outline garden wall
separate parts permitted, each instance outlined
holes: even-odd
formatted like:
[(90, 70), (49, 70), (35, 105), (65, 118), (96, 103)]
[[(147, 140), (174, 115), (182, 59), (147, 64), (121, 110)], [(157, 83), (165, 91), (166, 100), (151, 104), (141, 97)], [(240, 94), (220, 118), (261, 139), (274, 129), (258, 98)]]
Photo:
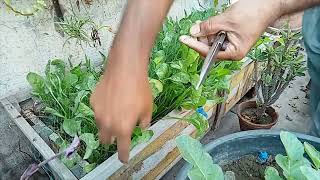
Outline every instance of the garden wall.
[[(0, 81), (0, 98), (17, 94), (20, 96), (30, 89), (25, 79), (27, 73), (31, 71), (36, 72), (42, 72), (48, 60), (52, 58), (62, 58), (65, 60), (72, 55), (72, 62), (78, 62), (84, 60), (84, 52), (97, 64), (101, 63), (102, 58), (98, 52), (99, 50), (107, 55), (107, 51), (111, 44), (114, 34), (105, 29), (101, 30), (100, 34), (102, 45), (101, 47), (96, 48), (83, 45), (83, 49), (78, 45), (73, 42), (64, 44), (67, 38), (62, 36), (55, 30), (53, 8), (51, 4), (41, 12), (33, 16), (27, 17), (16, 15), (6, 7), (3, 1), (0, 5)], [(80, 15), (89, 15), (97, 24), (110, 26), (115, 32), (121, 18), (121, 15), (126, 3), (126, 0), (93, 0), (91, 5), (86, 5), (80, 0)], [(181, 17), (184, 13), (184, 8), (188, 13), (192, 8), (199, 9), (199, 2), (205, 6), (209, 6), (212, 0), (175, 0), (168, 15), (175, 17)], [(19, 8), (24, 9), (31, 6), (34, 0), (17, 1), (13, 0), (12, 3)], [(67, 17), (70, 10), (70, 2), (74, 3), (77, 1), (72, 1), (60, 0)], [(52, 1), (44, 1), (49, 3)], [(74, 8), (77, 6), (73, 4)]]

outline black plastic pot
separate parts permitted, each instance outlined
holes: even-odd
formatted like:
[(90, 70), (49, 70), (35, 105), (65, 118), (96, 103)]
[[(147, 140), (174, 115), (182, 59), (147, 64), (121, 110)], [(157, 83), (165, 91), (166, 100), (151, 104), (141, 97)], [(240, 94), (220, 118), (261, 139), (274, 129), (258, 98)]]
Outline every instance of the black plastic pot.
[[(250, 131), (245, 131), (232, 134), (219, 138), (206, 145), (205, 146), (205, 150), (212, 156), (214, 163), (221, 165), (229, 164), (228, 163), (241, 158), (242, 156), (250, 154), (258, 154), (259, 151), (266, 151), (270, 154), (275, 155), (280, 153), (285, 155), (285, 150), (281, 142), (280, 137), (280, 131), (268, 130), (252, 130)], [(320, 149), (320, 139), (312, 136), (296, 133), (295, 133), (301, 142), (308, 142), (313, 145), (316, 149)], [(183, 180), (187, 179), (187, 172), (191, 169), (191, 165), (185, 162), (184, 166), (180, 170), (176, 179), (179, 180)]]

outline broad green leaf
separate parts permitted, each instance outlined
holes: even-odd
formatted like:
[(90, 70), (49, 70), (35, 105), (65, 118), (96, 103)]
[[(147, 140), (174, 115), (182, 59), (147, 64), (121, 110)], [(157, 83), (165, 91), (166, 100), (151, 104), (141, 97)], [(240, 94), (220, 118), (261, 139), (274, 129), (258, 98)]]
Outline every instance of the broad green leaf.
[(283, 180), (279, 175), (278, 171), (273, 167), (268, 166), (265, 171), (265, 180)]
[(181, 106), (185, 109), (188, 110), (195, 109), (196, 108), (193, 103), (193, 102), (189, 100), (190, 101), (187, 101), (183, 102)]
[(134, 130), (133, 137), (131, 143), (131, 148), (135, 147), (138, 144), (147, 142), (151, 139), (154, 134), (152, 130), (143, 130), (139, 127), (136, 127)]
[(290, 159), (288, 156), (284, 156), (280, 154), (276, 155), (275, 159), (278, 165), (282, 168), (284, 176), (288, 179), (292, 178), (295, 179), (303, 180), (305, 179), (300, 169), (301, 166), (309, 166), (310, 168), (310, 162), (305, 158), (295, 161)]
[(58, 117), (63, 118), (65, 118), (65, 116), (64, 116), (54, 109), (49, 107), (45, 107), (44, 112), (50, 114), (51, 114)]
[(85, 173), (88, 173), (92, 171), (97, 165), (96, 163), (92, 163), (90, 164), (86, 164), (83, 168)]
[(303, 167), (300, 167), (300, 169), (302, 173), (306, 178), (308, 180), (320, 180), (320, 170), (316, 170), (310, 167), (305, 166), (301, 166)]
[(64, 78), (63, 82), (66, 87), (68, 88), (74, 85), (78, 80), (78, 79), (77, 75), (71, 73), (67, 73)]
[(80, 103), (78, 108), (78, 112), (85, 116), (86, 117), (94, 117), (94, 113), (92, 109), (83, 103)]
[(48, 76), (55, 74), (56, 75), (61, 79), (63, 79), (63, 78), (65, 74), (65, 63), (60, 59), (56, 59), (52, 60), (49, 60), (48, 64), (46, 65), (45, 74)]
[(201, 77), (197, 74), (193, 74), (192, 76), (191, 74), (191, 84), (195, 87), (196, 87), (200, 78)]
[(223, 172), (221, 168), (217, 165), (213, 164), (213, 161), (210, 155), (205, 151), (204, 150), (201, 144), (198, 140), (194, 139), (187, 135), (181, 135), (176, 138), (176, 142), (177, 146), (179, 149), (183, 158), (193, 166), (193, 168), (189, 177), (191, 179), (195, 178), (204, 177), (204, 179), (211, 180), (223, 180), (224, 178)]
[(308, 155), (317, 169), (320, 169), (320, 152), (315, 149), (314, 146), (313, 146), (310, 144), (306, 142), (304, 142), (304, 144), (305, 150)]
[(179, 25), (180, 29), (181, 29), (180, 34), (181, 35), (189, 34), (189, 30), (191, 27), (193, 23), (192, 21), (186, 18), (184, 18), (179, 21)]
[(223, 69), (225, 68), (221, 69), (223, 68), (216, 70), (217, 75), (218, 77), (222, 77), (228, 75), (232, 74), (231, 73), (231, 70), (227, 69)]
[(206, 178), (199, 169), (199, 168), (194, 167), (187, 173), (189, 174), (187, 174), (190, 180), (206, 180)]
[(181, 66), (183, 66), (181, 62), (182, 61), (174, 61), (176, 62), (172, 62), (170, 65), (171, 67), (175, 69), (180, 70), (184, 67)]
[(64, 131), (69, 135), (73, 137), (79, 132), (80, 132), (81, 128), (81, 121), (77, 121), (74, 119), (64, 119), (62, 126)]
[(169, 71), (169, 65), (165, 63), (160, 64), (157, 68), (156, 73), (160, 80), (166, 78), (167, 75)]
[(162, 41), (162, 46), (165, 48), (169, 47), (172, 42), (173, 38), (173, 34), (168, 32), (165, 34), (165, 37)]
[(188, 55), (186, 60), (185, 61), (184, 65), (187, 67), (189, 67), (191, 64), (196, 63), (198, 62), (196, 61), (200, 56), (199, 57), (199, 53), (192, 49), (189, 49)]
[(198, 53), (192, 49), (185, 45), (183, 45), (182, 47), (181, 45), (182, 59), (183, 69), (185, 70), (191, 65), (193, 65), (193, 63), (197, 63), (198, 56), (199, 57), (200, 57)]
[(185, 84), (189, 82), (190, 80), (190, 78), (188, 74), (183, 72), (179, 72), (177, 73), (173, 75), (172, 75), (170, 79), (173, 81), (178, 82)]
[(35, 73), (31, 72), (29, 74), (28, 72), (27, 79), (28, 83), (30, 84), (34, 92), (38, 93), (42, 93), (40, 92), (44, 91), (45, 84), (44, 82), (44, 78), (41, 76)]
[(80, 103), (83, 99), (84, 98), (89, 94), (89, 92), (85, 90), (80, 90), (82, 91), (77, 92), (77, 95), (75, 99), (75, 103), (74, 108), (77, 109), (78, 109), (78, 107)]
[(85, 134), (81, 134), (79, 138), (84, 142), (85, 142), (86, 146), (86, 151), (84, 156), (83, 159), (88, 159), (91, 155), (93, 150), (98, 148), (99, 146), (99, 141), (97, 140), (95, 140), (95, 136), (91, 133), (83, 133)]
[(155, 62), (156, 66), (161, 65), (159, 64), (163, 63), (164, 59), (164, 55), (160, 55), (162, 56), (156, 56), (158, 57), (154, 58), (153, 62)]
[(94, 76), (92, 75), (90, 75), (87, 80), (87, 84), (88, 90), (93, 91), (96, 86), (97, 82)]
[(303, 144), (299, 141), (295, 135), (289, 132), (282, 131), (280, 134), (280, 138), (285, 148), (287, 156), (291, 159), (289, 160), (293, 160), (295, 161), (303, 159), (304, 149)]
[(149, 84), (150, 82), (152, 92), (153, 98), (156, 98), (163, 90), (163, 85), (159, 80), (153, 79), (150, 78), (149, 80)]

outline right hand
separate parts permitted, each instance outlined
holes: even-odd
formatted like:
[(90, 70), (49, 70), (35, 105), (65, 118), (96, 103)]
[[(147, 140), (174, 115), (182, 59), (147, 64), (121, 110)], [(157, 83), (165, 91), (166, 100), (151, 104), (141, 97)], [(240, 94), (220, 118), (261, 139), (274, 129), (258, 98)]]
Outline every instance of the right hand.
[(190, 32), (191, 36), (184, 35), (180, 37), (180, 41), (198, 52), (203, 56), (206, 56), (210, 47), (208, 42), (212, 41), (216, 34), (222, 31), (227, 32), (227, 36), (228, 44), (226, 50), (218, 52), (217, 58), (221, 60), (242, 60), (249, 51), (256, 41), (269, 25), (274, 22), (277, 18), (281, 16), (281, 5), (279, 0), (258, 1), (256, 0), (240, 0), (231, 6), (222, 14), (212, 17), (205, 21), (197, 23), (191, 27)]

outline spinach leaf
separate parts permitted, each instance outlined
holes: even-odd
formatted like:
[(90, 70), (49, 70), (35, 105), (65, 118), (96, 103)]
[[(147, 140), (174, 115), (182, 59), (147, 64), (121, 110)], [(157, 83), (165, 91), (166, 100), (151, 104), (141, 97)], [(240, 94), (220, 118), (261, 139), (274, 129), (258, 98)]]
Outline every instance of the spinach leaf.
[(86, 151), (84, 156), (83, 159), (88, 159), (91, 155), (94, 149), (97, 149), (99, 146), (99, 141), (97, 140), (95, 140), (95, 136), (93, 134), (89, 133), (84, 133), (79, 136), (80, 139), (85, 142), (86, 146)]

